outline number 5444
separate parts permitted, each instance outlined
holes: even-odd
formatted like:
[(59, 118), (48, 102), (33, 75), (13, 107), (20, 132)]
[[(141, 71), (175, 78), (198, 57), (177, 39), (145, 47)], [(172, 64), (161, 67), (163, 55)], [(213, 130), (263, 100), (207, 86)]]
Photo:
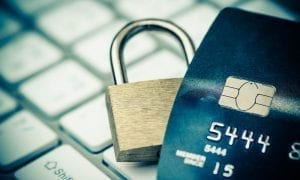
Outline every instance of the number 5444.
[[(242, 130), (242, 134), (241, 132), (238, 133), (239, 130), (235, 127), (228, 126), (226, 127), (225, 126), (223, 123), (217, 122), (212, 122), (209, 132), (210, 133), (207, 137), (208, 140), (215, 141), (217, 142), (221, 140), (223, 136), (227, 136), (229, 138), (228, 143), (229, 145), (233, 145), (238, 138), (239, 137), (243, 140), (245, 141), (245, 148), (248, 149), (249, 149), (252, 143), (255, 143), (254, 134), (254, 132), (252, 131), (246, 130)], [(256, 142), (262, 145), (261, 153), (266, 153), (267, 147), (270, 146), (270, 137), (267, 135), (260, 134)], [(226, 129), (225, 134), (222, 132)]]

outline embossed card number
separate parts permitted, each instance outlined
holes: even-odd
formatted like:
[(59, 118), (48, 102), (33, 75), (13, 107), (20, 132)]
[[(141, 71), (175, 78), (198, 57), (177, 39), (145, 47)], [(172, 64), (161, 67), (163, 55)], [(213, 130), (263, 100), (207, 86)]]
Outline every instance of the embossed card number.
[(226, 128), (225, 136), (227, 136), (229, 140), (228, 141), (228, 145), (233, 145), (235, 141), (240, 140), (244, 141), (245, 143), (245, 149), (249, 149), (251, 145), (251, 144), (256, 143), (261, 145), (262, 146), (261, 151), (261, 153), (266, 153), (268, 145), (269, 147), (270, 145), (270, 138), (268, 135), (260, 134), (257, 139), (254, 139), (254, 132), (249, 130), (242, 130), (242, 133), (238, 134), (237, 132), (237, 128), (229, 126), (225, 127), (225, 124), (217, 122), (212, 122), (211, 126), (209, 130), (210, 134), (206, 137), (208, 138), (206, 139), (217, 142), (221, 140), (224, 135), (222, 135), (222, 129)]

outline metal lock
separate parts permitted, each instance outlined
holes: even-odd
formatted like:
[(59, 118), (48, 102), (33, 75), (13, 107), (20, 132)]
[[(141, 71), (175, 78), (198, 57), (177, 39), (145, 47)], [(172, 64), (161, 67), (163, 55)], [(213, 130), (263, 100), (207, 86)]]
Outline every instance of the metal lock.
[(117, 161), (154, 161), (158, 160), (159, 155), (169, 115), (179, 87), (183, 78), (164, 79), (139, 82), (128, 84), (126, 69), (123, 60), (123, 51), (125, 43), (132, 37), (140, 32), (148, 30), (165, 31), (173, 35), (180, 42), (185, 54), (187, 66), (194, 56), (195, 49), (191, 39), (184, 30), (171, 22), (157, 19), (143, 19), (128, 24), (116, 35), (112, 43), (110, 52), (111, 58), (111, 66), (115, 85), (108, 87), (106, 94), (106, 100), (112, 136), (115, 153)]

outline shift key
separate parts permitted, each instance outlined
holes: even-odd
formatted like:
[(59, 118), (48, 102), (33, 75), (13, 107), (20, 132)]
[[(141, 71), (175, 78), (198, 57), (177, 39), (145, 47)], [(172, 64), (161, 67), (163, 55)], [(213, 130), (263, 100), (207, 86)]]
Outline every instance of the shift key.
[(99, 170), (92, 164), (74, 149), (68, 145), (63, 145), (33, 162), (24, 167), (16, 172), (14, 176), (18, 179), (27, 180), (37, 180), (41, 179), (46, 180), (60, 179), (61, 180), (90, 179), (97, 179), (101, 180), (110, 179), (106, 175)]

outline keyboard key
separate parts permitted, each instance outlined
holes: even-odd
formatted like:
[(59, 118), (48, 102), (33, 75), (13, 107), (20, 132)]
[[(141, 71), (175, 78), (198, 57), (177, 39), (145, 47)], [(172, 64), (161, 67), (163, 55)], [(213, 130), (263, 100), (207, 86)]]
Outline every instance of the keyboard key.
[(239, 7), (239, 8), (255, 12), (269, 15), (279, 17), (286, 19), (292, 20), (296, 20), (296, 17), (292, 14), (278, 5), (274, 2), (269, 1), (253, 0), (251, 1), (246, 2), (248, 3), (244, 3), (237, 7)]
[(66, 60), (65, 62), (45, 72), (39, 76), (32, 79), (21, 86), (20, 89), (21, 93), (47, 114), (50, 116), (55, 116), (71, 107), (92, 95), (98, 92), (101, 88), (101, 83), (93, 76), (86, 70), (74, 62), (70, 60)]
[[(126, 24), (125, 21), (118, 21), (113, 24), (109, 26), (105, 27), (105, 29), (101, 31), (96, 34), (91, 36), (75, 45), (74, 49), (77, 54), (82, 57), (85, 61), (98, 70), (103, 73), (107, 73), (111, 72), (110, 61), (110, 57), (109, 53), (111, 44), (114, 37), (119, 30)], [(156, 44), (153, 39), (145, 34), (140, 34), (129, 41), (128, 42), (125, 47), (124, 57), (124, 61), (127, 63), (133, 62), (135, 60), (146, 54), (152, 52), (156, 48)]]
[(99, 170), (79, 153), (69, 145), (64, 145), (57, 148), (45, 155), (22, 168), (15, 173), (15, 177), (18, 179), (27, 180), (39, 180), (37, 179), (50, 180), (56, 179), (63, 180), (73, 180), (77, 179), (82, 180), (105, 180), (110, 179), (106, 175)]
[(98, 152), (111, 142), (111, 136), (108, 118), (105, 101), (105, 97), (102, 96), (98, 98), (81, 107), (62, 117), (60, 124), (67, 133), (68, 133), (92, 152)]
[(14, 41), (4, 47), (0, 51), (0, 73), (7, 81), (11, 83), (15, 83), (25, 78), (42, 69), (59, 60), (62, 56), (60, 51), (51, 44), (36, 33), (32, 32), (28, 32), (19, 37)]
[(1, 8), (0, 10), (0, 40), (5, 38), (9, 36), (14, 34), (20, 30), (21, 26), (17, 21), (4, 11)]
[(21, 111), (13, 116), (2, 123), (0, 125), (0, 167), (5, 170), (8, 170), (14, 168), (35, 157), (49, 149), (57, 144), (58, 140), (56, 134), (50, 129), (43, 124), (35, 117), (30, 113), (26, 111)]
[(220, 0), (222, 1), (218, 0), (209, 0), (211, 1), (223, 8), (226, 7), (231, 6), (238, 2), (240, 0), (222, 0), (224, 1)]
[(117, 171), (123, 176), (128, 179), (137, 180), (141, 179), (146, 180), (154, 180), (156, 179), (157, 169), (157, 164), (155, 163), (145, 163), (137, 162), (139, 163), (123, 162), (117, 162), (115, 158), (115, 154), (113, 148), (114, 147), (112, 147), (107, 150), (103, 153), (104, 162), (108, 164), (108, 166)]
[(148, 18), (166, 18), (177, 13), (187, 7), (193, 4), (195, 0), (177, 0), (176, 3), (174, 1), (168, 0), (133, 0), (127, 1), (119, 0), (116, 4), (117, 9), (127, 16), (133, 19)]
[(72, 1), (61, 6), (41, 16), (38, 20), (38, 24), (42, 29), (44, 31), (61, 43), (67, 44), (79, 37), (92, 30), (111, 21), (113, 17), (112, 13), (107, 9), (103, 6), (94, 1)]
[(165, 50), (160, 50), (162, 51), (157, 52), (146, 58), (141, 62), (135, 65), (128, 68), (128, 74), (129, 82), (143, 81), (146, 80), (161, 79), (170, 78), (183, 77), (187, 68), (187, 66), (184, 59), (181, 59), (177, 56), (169, 51)]
[(212, 24), (218, 13), (218, 12), (219, 11), (212, 6), (204, 3), (200, 5), (196, 5), (191, 9), (182, 15), (175, 18), (175, 22), (185, 30), (187, 31), (187, 32), (192, 38), (197, 48), (204, 37), (210, 26)]
[(58, 0), (26, 0), (27, 1), (21, 0), (7, 0), (9, 3), (15, 6), (23, 12), (27, 14), (32, 14), (38, 11), (47, 7), (56, 2), (58, 2)]
[(17, 107), (17, 104), (15, 100), (11, 97), (4, 91), (0, 88), (0, 116), (5, 114), (13, 110)]

